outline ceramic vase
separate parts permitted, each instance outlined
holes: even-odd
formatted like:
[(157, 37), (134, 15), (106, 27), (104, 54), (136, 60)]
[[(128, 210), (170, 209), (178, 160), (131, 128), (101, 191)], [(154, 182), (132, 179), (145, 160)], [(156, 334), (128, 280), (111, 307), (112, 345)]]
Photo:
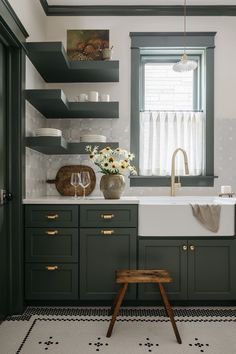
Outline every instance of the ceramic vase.
[(123, 193), (125, 186), (125, 180), (123, 175), (103, 175), (100, 182), (100, 189), (103, 193), (105, 199), (120, 199), (122, 193)]

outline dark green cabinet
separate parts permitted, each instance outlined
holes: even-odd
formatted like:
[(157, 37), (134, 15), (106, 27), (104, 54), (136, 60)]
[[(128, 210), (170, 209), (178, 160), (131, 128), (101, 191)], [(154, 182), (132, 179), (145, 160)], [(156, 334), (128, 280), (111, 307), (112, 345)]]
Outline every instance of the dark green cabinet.
[[(139, 268), (149, 269), (151, 268), (162, 269), (164, 268), (169, 270), (174, 280), (172, 284), (167, 284), (166, 288), (171, 299), (178, 300), (236, 300), (236, 239), (203, 239), (199, 240), (193, 239), (185, 240), (167, 239), (163, 240), (153, 239), (140, 239), (139, 244)], [(139, 299), (144, 300), (153, 300), (158, 298), (158, 292), (155, 286), (147, 285), (140, 285), (138, 295)]]
[[(115, 282), (115, 271), (119, 269), (136, 269), (136, 245), (137, 237), (135, 228), (114, 228), (110, 229), (90, 228), (85, 228), (80, 230), (80, 298), (83, 300), (113, 300), (118, 290), (118, 286)], [(132, 285), (127, 293), (126, 299), (136, 299), (136, 287)]]
[(188, 294), (190, 299), (195, 300), (236, 300), (236, 240), (229, 240), (197, 240), (189, 241), (188, 262)]
[(26, 262), (70, 262), (68, 263), (78, 262), (78, 244), (79, 240), (78, 235), (78, 229), (74, 228), (28, 228), (25, 232), (25, 256)]
[(27, 300), (74, 300), (78, 299), (78, 264), (67, 264), (55, 263), (51, 264), (47, 263), (27, 263), (25, 269), (25, 295)]
[(25, 221), (26, 227), (34, 227), (38, 228), (43, 227), (79, 227), (79, 215), (78, 206), (66, 205), (27, 205), (25, 209)]
[(78, 291), (79, 285), (78, 257), (79, 249), (79, 207), (76, 205), (27, 205), (25, 208), (25, 223), (26, 227), (25, 232), (25, 294), (26, 300), (77, 300), (79, 295)]
[[(171, 300), (221, 300), (236, 300), (236, 239), (219, 237), (205, 238), (156, 238), (141, 237), (137, 239), (138, 205), (120, 204), (84, 204), (82, 205), (26, 205), (25, 210), (25, 295), (26, 301), (37, 300), (87, 300), (94, 301), (113, 300), (119, 288), (115, 282), (115, 271), (121, 269), (168, 269), (174, 281), (165, 286)], [(140, 300), (147, 301), (160, 299), (158, 289), (155, 284), (140, 284), (137, 289), (136, 285), (130, 286), (126, 296), (128, 300)]]
[(137, 205), (109, 205), (82, 205), (80, 211), (80, 226), (83, 227), (132, 227), (137, 228)]
[[(170, 299), (180, 300), (187, 299), (187, 252), (184, 250), (186, 242), (182, 240), (171, 240), (143, 239), (139, 239), (139, 269), (168, 269), (173, 279), (173, 283), (167, 284), (164, 286), (168, 292)], [(138, 288), (138, 298), (141, 300), (155, 300), (160, 299), (159, 291), (156, 284), (141, 284)]]
[[(26, 205), (25, 210), (25, 262), (25, 296), (28, 301), (33, 300), (113, 300), (118, 288), (115, 282), (115, 270), (136, 268), (137, 248), (137, 205), (111, 205), (107, 204), (93, 205), (83, 205)], [(127, 294), (127, 299), (136, 299), (136, 286), (132, 286)]]

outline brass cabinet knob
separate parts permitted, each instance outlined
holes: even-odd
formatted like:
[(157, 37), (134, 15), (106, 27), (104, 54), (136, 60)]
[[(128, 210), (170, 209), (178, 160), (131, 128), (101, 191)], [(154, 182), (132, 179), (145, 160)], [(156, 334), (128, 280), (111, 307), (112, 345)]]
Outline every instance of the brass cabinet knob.
[(58, 266), (46, 266), (46, 269), (49, 271), (53, 271), (58, 270)]
[(101, 218), (107, 220), (113, 219), (115, 216), (114, 214), (101, 214)]
[(183, 245), (182, 249), (184, 250), (182, 251), (187, 251), (187, 245)]
[(58, 230), (48, 230), (47, 229), (46, 234), (50, 236), (58, 235), (59, 231), (58, 233)]
[(114, 230), (101, 230), (101, 234), (106, 235), (110, 235), (114, 234)]
[(190, 247), (189, 247), (191, 251), (194, 251), (195, 250), (195, 246), (194, 245), (190, 245)]
[(54, 220), (59, 218), (59, 215), (57, 214), (50, 214), (46, 215), (46, 218), (49, 220)]

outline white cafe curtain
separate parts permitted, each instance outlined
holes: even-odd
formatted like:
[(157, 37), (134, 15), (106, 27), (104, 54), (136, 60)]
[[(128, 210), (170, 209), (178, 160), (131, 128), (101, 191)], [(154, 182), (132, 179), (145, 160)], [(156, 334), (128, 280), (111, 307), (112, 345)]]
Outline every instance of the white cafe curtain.
[[(204, 174), (204, 170), (205, 162), (204, 158), (205, 154), (205, 116), (203, 112), (163, 112), (149, 111), (140, 113), (140, 157), (139, 165), (140, 167), (139, 174), (148, 176), (152, 175), (163, 176), (171, 175), (171, 158), (175, 149), (182, 148), (186, 151), (188, 158), (190, 175), (200, 175)], [(176, 158), (176, 175), (184, 175), (183, 155), (179, 153)]]

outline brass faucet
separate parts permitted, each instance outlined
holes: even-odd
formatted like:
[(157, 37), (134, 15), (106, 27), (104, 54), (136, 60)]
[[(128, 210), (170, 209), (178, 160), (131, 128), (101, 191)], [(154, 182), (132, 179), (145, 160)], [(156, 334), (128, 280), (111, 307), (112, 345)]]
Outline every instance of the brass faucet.
[(181, 186), (180, 182), (179, 184), (175, 183), (175, 162), (177, 153), (180, 151), (182, 152), (184, 157), (185, 173), (186, 174), (188, 175), (189, 174), (189, 170), (187, 154), (185, 150), (181, 148), (177, 148), (174, 152), (172, 156), (172, 160), (171, 175), (171, 196), (175, 196), (175, 189), (177, 184), (180, 188)]

